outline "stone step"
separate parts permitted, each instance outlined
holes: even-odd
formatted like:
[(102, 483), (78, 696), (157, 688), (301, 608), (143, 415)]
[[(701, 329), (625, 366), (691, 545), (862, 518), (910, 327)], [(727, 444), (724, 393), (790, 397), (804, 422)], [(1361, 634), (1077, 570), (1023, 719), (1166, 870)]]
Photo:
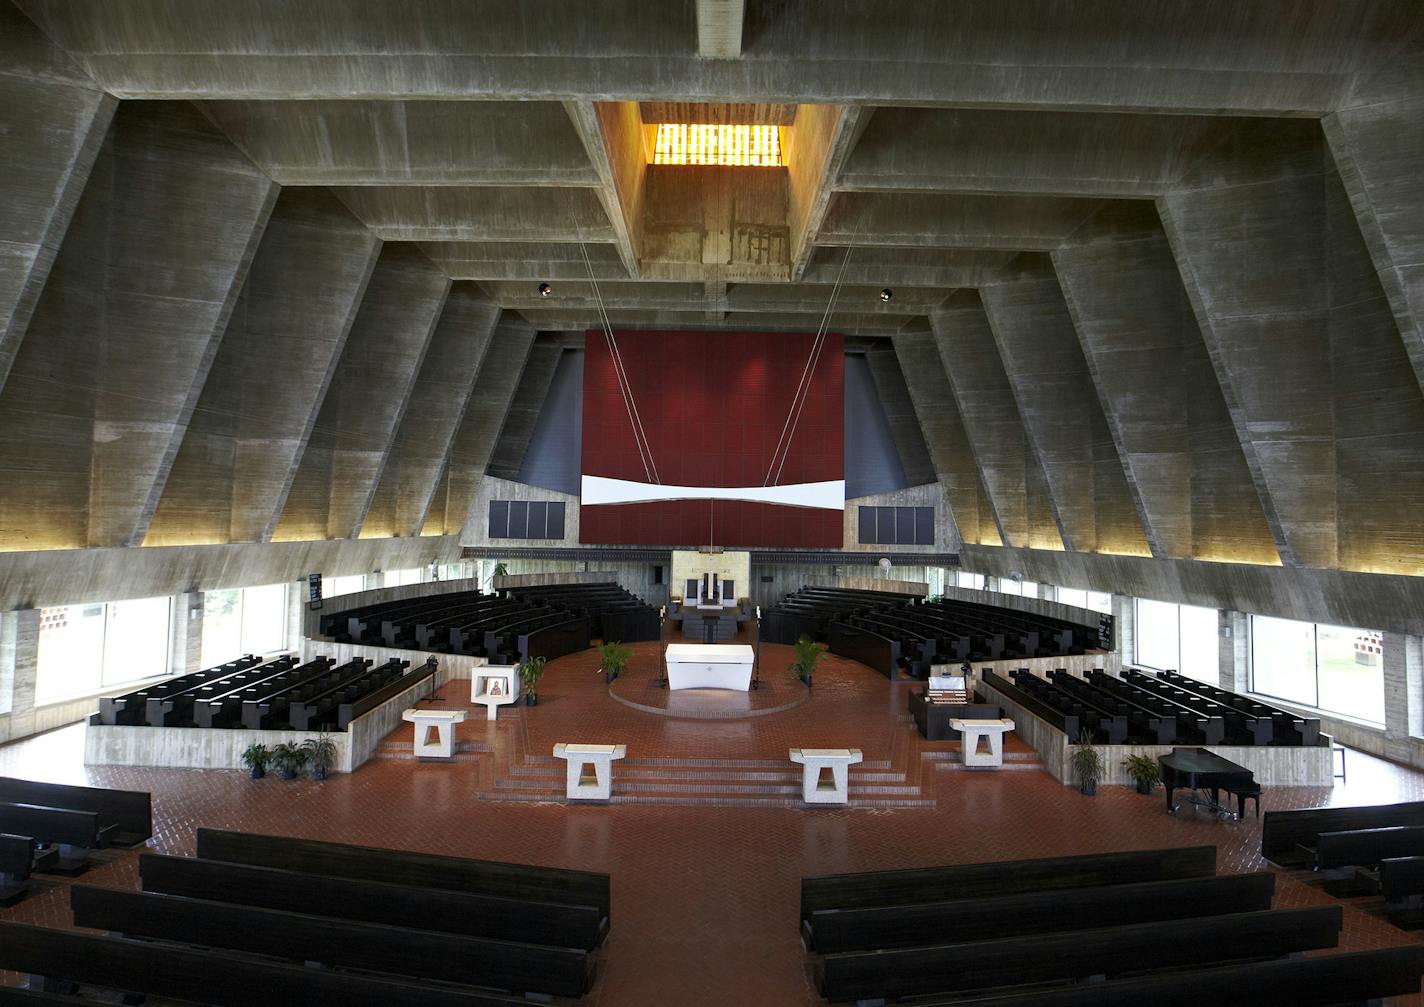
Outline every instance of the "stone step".
[[(741, 770), (730, 768), (693, 768), (631, 767), (620, 761), (615, 764), (615, 775), (621, 779), (660, 779), (702, 782), (721, 780), (732, 782), (787, 782), (799, 784), (803, 772), (796, 766), (782, 770)], [(555, 766), (535, 766), (521, 765), (509, 767), (508, 775), (522, 779), (564, 779), (565, 767), (561, 763)], [(901, 772), (875, 771), (862, 773), (851, 767), (850, 780), (866, 783), (892, 783), (904, 780), (905, 774)]]
[[(810, 807), (797, 796), (734, 796), (682, 794), (673, 795), (628, 793), (615, 791), (608, 804), (690, 806), (799, 809)], [(927, 798), (895, 797), (858, 797), (852, 794), (847, 805), (836, 806), (853, 809), (926, 809), (935, 807), (935, 800)], [(500, 790), (496, 792), (478, 792), (477, 799), (495, 802), (566, 803), (562, 792)]]
[[(801, 792), (800, 780), (789, 783), (752, 783), (732, 781), (711, 781), (704, 783), (692, 783), (681, 780), (630, 781), (615, 777), (614, 786), (616, 792), (633, 794), (742, 795), (768, 796), (775, 795), (795, 795)], [(495, 790), (501, 793), (529, 792), (562, 795), (564, 791), (564, 781), (533, 781), (500, 779), (495, 782)], [(898, 785), (857, 785), (852, 783), (849, 788), (851, 796), (896, 796), (919, 797), (922, 792), (918, 786), (902, 783)]]
[[(619, 769), (649, 767), (707, 768), (764, 769), (783, 769), (791, 764), (788, 759), (682, 758), (627, 758), (618, 762)], [(522, 760), (526, 766), (549, 765), (562, 767), (565, 760), (555, 758), (551, 755), (526, 754)], [(886, 770), (893, 768), (890, 760), (866, 760), (852, 767), (852, 771), (877, 769)]]
[[(371, 756), (372, 760), (393, 761), (417, 761), (417, 756), (411, 751), (403, 752), (378, 750)], [(458, 752), (449, 759), (428, 758), (424, 761), (475, 764), (479, 762), (483, 753), (475, 752)]]

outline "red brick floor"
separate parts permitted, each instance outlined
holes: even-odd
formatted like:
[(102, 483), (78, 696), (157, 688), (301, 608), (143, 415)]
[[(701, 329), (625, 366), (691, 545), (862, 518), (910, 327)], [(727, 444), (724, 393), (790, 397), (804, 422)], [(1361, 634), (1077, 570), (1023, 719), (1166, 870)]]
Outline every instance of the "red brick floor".
[[(1217, 844), (1221, 872), (1260, 870), (1258, 818), (1227, 825), (1194, 813), (1168, 817), (1160, 800), (1109, 786), (1089, 799), (1040, 772), (953, 772), (944, 758), (954, 746), (923, 743), (905, 715), (905, 689), (859, 665), (830, 656), (824, 660), (809, 702), (781, 713), (729, 721), (681, 720), (634, 710), (609, 698), (591, 651), (550, 663), (538, 708), (503, 709), (496, 724), (473, 719), (460, 726), (461, 757), (453, 763), (418, 763), (398, 756), (409, 741), (409, 726), (393, 734), (383, 755), (355, 772), (325, 781), (250, 780), (240, 771), (82, 766), (82, 726), (69, 728), (0, 748), (0, 774), (150, 790), (155, 796), (155, 850), (192, 854), (195, 827), (207, 825), (606, 872), (612, 877), (612, 926), (588, 1002), (597, 1006), (821, 1003), (810, 983), (797, 931), (798, 881), (802, 875), (1203, 843)], [(671, 804), (615, 803), (602, 807), (481, 799), (524, 768), (548, 759), (555, 741), (627, 743), (629, 761), (711, 759), (732, 775), (785, 759), (788, 746), (860, 747), (869, 763), (887, 765), (925, 798), (917, 807), (817, 808)], [(1381, 803), (1424, 798), (1424, 775), (1350, 752), (1348, 782), (1332, 788), (1266, 788), (1262, 809)], [(1381, 919), (1377, 899), (1346, 900), (1342, 949), (1353, 950), (1420, 941)], [(48, 875), (35, 881), (36, 893), (0, 917), (68, 927), (66, 881)], [(124, 887), (136, 886), (135, 854), (106, 850), (84, 881)], [(1282, 873), (1277, 907), (1335, 902), (1299, 874)], [(657, 645), (638, 646), (627, 684), (657, 674)], [(790, 649), (764, 646), (763, 676), (781, 675)], [(443, 705), (466, 706), (468, 684), (454, 681), (442, 689)]]

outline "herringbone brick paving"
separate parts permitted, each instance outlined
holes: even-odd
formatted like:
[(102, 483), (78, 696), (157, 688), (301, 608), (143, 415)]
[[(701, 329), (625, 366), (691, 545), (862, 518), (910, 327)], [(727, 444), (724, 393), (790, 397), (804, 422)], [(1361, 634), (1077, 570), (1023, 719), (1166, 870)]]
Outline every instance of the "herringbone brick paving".
[[(0, 774), (152, 791), (157, 827), (151, 850), (191, 855), (196, 827), (205, 825), (607, 872), (612, 877), (612, 926), (587, 1003), (595, 1005), (816, 1004), (797, 930), (798, 883), (802, 875), (1203, 843), (1217, 844), (1221, 872), (1259, 870), (1259, 818), (1227, 825), (1195, 814), (1167, 816), (1160, 800), (1109, 786), (1090, 799), (1038, 772), (962, 772), (941, 768), (953, 746), (925, 744), (904, 717), (905, 689), (854, 663), (827, 657), (809, 703), (766, 717), (716, 722), (678, 720), (630, 709), (610, 699), (588, 651), (551, 663), (537, 708), (502, 711), (497, 725), (474, 719), (460, 726), (463, 758), (446, 764), (387, 757), (325, 782), (247, 779), (241, 771), (82, 766), (82, 727), (72, 727), (0, 748)], [(861, 747), (873, 773), (899, 774), (928, 799), (914, 808), (825, 808), (614, 804), (598, 806), (480, 800), (477, 795), (548, 757), (554, 741), (626, 742), (630, 755), (670, 775), (691, 759), (717, 760), (728, 773), (775, 772), (791, 746)], [(1424, 800), (1424, 775), (1351, 752), (1348, 783), (1331, 788), (1266, 788), (1262, 809)], [(1342, 951), (1419, 941), (1381, 919), (1376, 899), (1346, 899)], [(0, 918), (69, 927), (67, 880), (43, 875), (31, 896)], [(105, 850), (83, 882), (136, 888), (136, 854)], [(1336, 902), (1298, 873), (1280, 875), (1275, 905), (1282, 907)], [(628, 675), (656, 674), (656, 645), (641, 646)], [(455, 681), (441, 690), (446, 704), (464, 706), (469, 684)], [(407, 726), (392, 736), (384, 755), (398, 755), (410, 732)], [(764, 676), (786, 663), (767, 645)]]

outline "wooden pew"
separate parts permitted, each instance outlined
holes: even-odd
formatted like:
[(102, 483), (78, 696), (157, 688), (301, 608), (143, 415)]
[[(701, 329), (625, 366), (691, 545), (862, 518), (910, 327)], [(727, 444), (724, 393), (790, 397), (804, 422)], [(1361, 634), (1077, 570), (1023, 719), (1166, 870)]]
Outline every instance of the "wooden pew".
[[(28, 889), (28, 879), (32, 871), (36, 869), (37, 843), (32, 837), (0, 833), (0, 906), (12, 905), (21, 900)], [(57, 851), (49, 851), (40, 867), (49, 867), (57, 857)]]
[(1054, 890), (967, 898), (933, 903), (815, 911), (802, 926), (807, 948), (825, 954), (923, 945), (928, 934), (964, 933), (985, 939), (1092, 928), (1108, 921), (1127, 924), (1268, 910), (1276, 876), (1268, 871), (1250, 874)]
[(130, 847), (142, 844), (152, 837), (152, 798), (147, 792), (47, 783), (11, 778), (0, 778), (0, 802), (32, 804), (98, 813), (101, 826), (112, 829), (107, 841), (110, 846)]
[(10, 922), (0, 922), (0, 968), (106, 988), (226, 1007), (248, 1007), (254, 1003), (319, 1005), (340, 1003), (344, 1007), (382, 1007), (418, 1003), (425, 1007), (511, 1007), (526, 1000), (465, 988), (370, 974), (361, 975), (316, 969), (219, 952), (92, 935)]
[(528, 900), (595, 906), (607, 917), (610, 909), (609, 879), (607, 874), (487, 861), (301, 839), (204, 828), (197, 829), (197, 856), (204, 858), (352, 878)]
[(577, 997), (587, 991), (593, 975), (593, 958), (587, 951), (484, 939), (423, 929), (424, 915), (410, 919), (406, 927), (378, 924), (190, 898), (75, 885), (69, 890), (75, 925), (120, 934), (320, 963), (333, 968), (355, 968), (528, 993)]
[(1328, 832), (1396, 826), (1424, 826), (1424, 802), (1408, 802), (1398, 804), (1358, 807), (1307, 809), (1284, 811), (1267, 811), (1263, 814), (1261, 854), (1266, 860), (1283, 867), (1306, 867), (1309, 863), (1301, 847), (1314, 847), (1317, 835)]
[(1378, 871), (1378, 881), (1380, 892), (1384, 895), (1386, 917), (1397, 926), (1414, 927), (1424, 923), (1424, 855), (1382, 859)]
[(77, 1007), (79, 1002), (70, 996), (17, 987), (0, 986), (0, 1007), (26, 1007), (26, 1005), (50, 1005), (50, 1007)]
[(1195, 846), (900, 870), (806, 877), (801, 880), (801, 917), (805, 919), (816, 910), (888, 906), (1108, 885), (1196, 878), (1212, 878), (1216, 871), (1216, 846)]
[(51, 869), (60, 873), (78, 874), (85, 870), (88, 851), (103, 848), (114, 831), (114, 826), (103, 826), (97, 813), (19, 803), (0, 803), (0, 833), (32, 837), (39, 845), (60, 845), (60, 857)]
[(916, 1007), (1093, 1007), (1203, 1007), (1260, 1007), (1261, 1003), (1288, 1004), (1292, 1007), (1334, 1007), (1345, 1004), (1364, 1004), (1383, 998), (1417, 993), (1424, 968), (1424, 947), (1409, 946), (1382, 950), (1267, 961), (1192, 970), (1189, 974), (1172, 972), (1104, 983), (1085, 983), (1069, 987), (950, 999), (937, 998), (918, 1001)]
[(1424, 856), (1424, 826), (1391, 826), (1387, 827), (1318, 833), (1313, 853), (1316, 870), (1323, 871), (1346, 867), (1373, 866), (1388, 858)]
[(489, 939), (524, 941), (549, 946), (589, 949), (599, 946), (606, 932), (603, 913), (597, 907), (510, 898), (376, 881), (359, 880), (280, 869), (182, 857), (142, 854), (138, 860), (143, 891), (296, 912), (323, 912), (356, 921), (405, 926), (418, 919), (422, 928)]
[(816, 964), (817, 983), (823, 995), (833, 1002), (878, 998), (895, 999), (964, 990), (1020, 985), (1189, 966), (1208, 966), (1242, 958), (1264, 958), (1337, 946), (1343, 920), (1340, 905), (1291, 910), (1267, 911), (1165, 921), (1148, 925), (1123, 925), (993, 940), (973, 940), (974, 932), (963, 933), (965, 943), (828, 955)]

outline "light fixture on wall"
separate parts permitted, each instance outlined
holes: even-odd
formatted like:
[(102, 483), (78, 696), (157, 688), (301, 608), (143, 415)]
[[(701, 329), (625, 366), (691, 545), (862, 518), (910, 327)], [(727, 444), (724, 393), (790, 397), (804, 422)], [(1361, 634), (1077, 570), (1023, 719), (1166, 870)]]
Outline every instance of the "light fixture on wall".
[(541, 282), (538, 287), (538, 293), (541, 298), (547, 298), (551, 296), (552, 292), (552, 288), (550, 284), (546, 282)]
[(889, 302), (894, 298), (894, 293), (892, 289), (887, 287), (881, 289), (878, 296), (882, 302)]

